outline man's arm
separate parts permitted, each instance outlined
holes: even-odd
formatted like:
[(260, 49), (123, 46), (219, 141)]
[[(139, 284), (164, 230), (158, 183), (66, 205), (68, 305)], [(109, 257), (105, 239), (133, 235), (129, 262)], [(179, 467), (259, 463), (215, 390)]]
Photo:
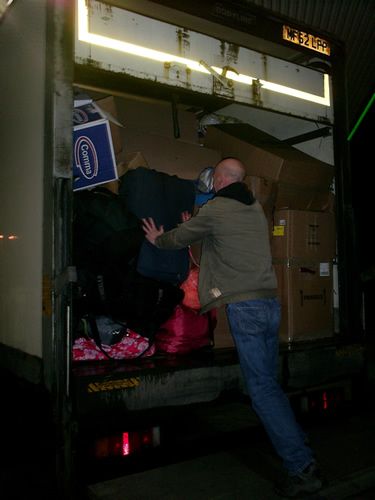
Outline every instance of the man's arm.
[(191, 244), (201, 240), (212, 231), (212, 220), (206, 210), (201, 209), (197, 215), (191, 218), (190, 219), (190, 214), (182, 214), (182, 221), (186, 220), (176, 228), (169, 231), (165, 232), (163, 226), (157, 228), (152, 218), (142, 219), (143, 223), (143, 229), (147, 240), (159, 248), (168, 249), (180, 249), (188, 247)]

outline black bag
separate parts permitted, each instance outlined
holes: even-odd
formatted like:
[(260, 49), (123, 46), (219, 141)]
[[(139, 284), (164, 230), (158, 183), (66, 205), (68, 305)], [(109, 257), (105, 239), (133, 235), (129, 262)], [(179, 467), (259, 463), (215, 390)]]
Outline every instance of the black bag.
[(77, 269), (78, 283), (76, 294), (76, 316), (78, 320), (83, 315), (88, 313), (111, 316), (116, 308), (115, 303), (122, 294), (131, 266), (134, 267), (141, 245), (144, 240), (144, 234), (139, 221), (127, 208), (125, 203), (119, 196), (104, 188), (76, 192), (74, 196), (73, 243), (73, 253), (74, 263)]
[[(134, 359), (143, 356), (150, 350), (149, 356), (153, 354), (155, 350), (154, 344), (148, 339), (127, 328), (125, 324), (115, 321), (111, 318), (106, 316), (96, 316), (89, 314), (80, 319), (79, 337), (86, 338), (94, 341), (98, 348), (105, 357), (112, 361), (127, 359)], [(82, 357), (82, 345), (78, 339), (78, 344), (73, 346), (73, 360), (85, 360), (85, 356)], [(87, 359), (94, 359), (90, 357)]]
[(74, 256), (77, 269), (78, 283), (76, 292), (75, 309), (76, 331), (81, 317), (90, 316), (93, 332), (95, 327), (92, 317), (106, 316), (115, 322), (124, 323), (132, 330), (142, 336), (152, 340), (158, 329), (172, 314), (176, 305), (182, 301), (184, 294), (178, 285), (143, 276), (137, 270), (139, 250), (144, 238), (144, 233), (137, 218), (129, 212), (123, 200), (106, 189), (101, 188), (93, 191), (81, 192), (76, 196), (74, 226)]
[(126, 324), (115, 320), (107, 316), (102, 315), (98, 316), (89, 315), (87, 318), (87, 335), (95, 341), (97, 345), (101, 346), (103, 344), (109, 346), (111, 346), (121, 341), (125, 334), (126, 334), (127, 326)]

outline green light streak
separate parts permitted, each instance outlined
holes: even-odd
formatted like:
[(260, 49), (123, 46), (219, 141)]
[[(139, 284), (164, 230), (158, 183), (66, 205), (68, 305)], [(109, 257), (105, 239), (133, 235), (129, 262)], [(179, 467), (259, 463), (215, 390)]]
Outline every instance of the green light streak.
[(375, 93), (374, 93), (366, 106), (363, 112), (359, 118), (357, 122), (350, 133), (347, 138), (347, 141), (350, 141), (358, 128), (360, 124), (364, 118), (366, 114), (369, 110), (371, 106), (375, 99)]

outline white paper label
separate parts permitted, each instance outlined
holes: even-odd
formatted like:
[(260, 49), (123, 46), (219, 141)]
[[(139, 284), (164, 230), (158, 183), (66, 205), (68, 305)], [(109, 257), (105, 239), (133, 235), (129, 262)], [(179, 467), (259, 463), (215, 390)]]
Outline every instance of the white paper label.
[(329, 262), (323, 262), (325, 263), (320, 263), (320, 276), (327, 277), (331, 276), (330, 275), (330, 269)]

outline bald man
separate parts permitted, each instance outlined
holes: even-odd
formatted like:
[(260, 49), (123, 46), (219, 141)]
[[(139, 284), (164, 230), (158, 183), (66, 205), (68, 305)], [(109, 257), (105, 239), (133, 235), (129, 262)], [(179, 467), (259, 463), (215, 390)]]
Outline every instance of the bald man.
[(165, 232), (162, 226), (157, 228), (151, 218), (143, 220), (143, 227), (147, 240), (161, 249), (181, 249), (201, 240), (202, 246), (199, 279), (199, 295), (202, 313), (224, 305), (233, 338), (238, 352), (241, 368), (247, 385), (253, 408), (261, 420), (276, 451), (282, 459), (288, 473), (285, 483), (278, 487), (278, 494), (292, 498), (307, 492), (311, 493), (319, 490), (322, 484), (316, 472), (316, 466), (311, 449), (305, 443), (305, 435), (297, 423), (287, 398), (278, 384), (278, 331), (280, 323), (280, 306), (277, 296), (277, 284), (272, 262), (269, 240), (268, 224), (261, 206), (243, 182), (246, 174), (245, 165), (236, 158), (230, 157), (222, 160), (216, 165), (213, 176), (215, 196), (203, 206), (192, 219), (188, 213), (182, 214), (183, 223), (173, 230)]

